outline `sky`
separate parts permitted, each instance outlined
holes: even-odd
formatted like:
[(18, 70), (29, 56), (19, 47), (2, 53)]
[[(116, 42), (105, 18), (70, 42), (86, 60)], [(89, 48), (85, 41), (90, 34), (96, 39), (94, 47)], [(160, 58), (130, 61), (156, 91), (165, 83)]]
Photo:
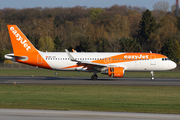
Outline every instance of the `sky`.
[(171, 10), (171, 7), (174, 3), (175, 5), (176, 0), (0, 0), (0, 9), (9, 8), (18, 8), (16, 9), (29, 8), (40, 7), (44, 8), (47, 7), (51, 8), (56, 7), (74, 7), (78, 5), (81, 6), (94, 7), (102, 7), (100, 8), (110, 7), (115, 4), (122, 5), (128, 5), (141, 7), (145, 7), (150, 10), (153, 10), (153, 5), (158, 2), (161, 1), (165, 1), (169, 2), (170, 6), (169, 11)]

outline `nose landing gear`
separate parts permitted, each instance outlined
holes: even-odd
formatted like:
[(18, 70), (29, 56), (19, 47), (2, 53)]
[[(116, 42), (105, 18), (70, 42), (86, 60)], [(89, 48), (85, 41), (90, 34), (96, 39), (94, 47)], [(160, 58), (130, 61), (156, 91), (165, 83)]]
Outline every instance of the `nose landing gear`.
[(151, 71), (151, 80), (152, 80), (156, 79), (154, 77), (154, 73), (155, 72)]

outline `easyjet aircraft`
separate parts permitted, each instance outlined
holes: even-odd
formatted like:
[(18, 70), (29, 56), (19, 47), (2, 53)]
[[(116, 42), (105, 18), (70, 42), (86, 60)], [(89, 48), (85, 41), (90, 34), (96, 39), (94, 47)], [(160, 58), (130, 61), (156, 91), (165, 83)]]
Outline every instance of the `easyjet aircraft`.
[(14, 61), (26, 64), (40, 67), (55, 70), (71, 70), (79, 71), (92, 72), (94, 73), (91, 78), (92, 79), (94, 80), (98, 78), (97, 73), (106, 74), (111, 77), (114, 77), (119, 78), (124, 76), (125, 71), (150, 71), (152, 76), (152, 81), (154, 78), (153, 71), (159, 71), (170, 70), (176, 68), (176, 64), (165, 56), (161, 54), (151, 53), (131, 53), (99, 52), (71, 52), (71, 53), (67, 50), (65, 49), (66, 52), (42, 52), (36, 49), (21, 31), (16, 25), (7, 25), (14, 53), (10, 54), (6, 54), (5, 57), (7, 59), (14, 60)]

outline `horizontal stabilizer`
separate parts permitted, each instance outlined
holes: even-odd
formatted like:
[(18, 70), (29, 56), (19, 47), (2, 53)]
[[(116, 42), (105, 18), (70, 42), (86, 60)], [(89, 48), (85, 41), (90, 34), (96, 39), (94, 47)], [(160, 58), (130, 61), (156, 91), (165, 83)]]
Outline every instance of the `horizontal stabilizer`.
[(28, 60), (28, 57), (26, 56), (15, 56), (14, 53), (10, 53), (12, 54), (8, 54), (4, 55), (5, 59), (11, 60), (15, 61), (16, 58), (20, 60), (24, 61)]

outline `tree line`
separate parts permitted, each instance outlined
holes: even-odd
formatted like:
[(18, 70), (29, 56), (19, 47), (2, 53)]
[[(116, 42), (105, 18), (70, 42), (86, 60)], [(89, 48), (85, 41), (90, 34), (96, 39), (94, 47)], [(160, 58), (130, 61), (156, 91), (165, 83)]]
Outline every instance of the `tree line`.
[(180, 41), (180, 17), (175, 17), (175, 5), (171, 6), (171, 11), (168, 11), (169, 7), (169, 2), (161, 1), (154, 4), (154, 10), (150, 11), (144, 7), (135, 7), (124, 5), (117, 5), (117, 4), (107, 8), (88, 8), (85, 6), (77, 6), (69, 8), (58, 7), (52, 8), (43, 8), (39, 7), (33, 8), (26, 8), (20, 9), (8, 8), (0, 9), (0, 61), (4, 60), (3, 56), (4, 54), (13, 52), (7, 28), (7, 24), (16, 24), (24, 33), (33, 44), (38, 49), (42, 51), (64, 51), (65, 48), (70, 50), (74, 49), (79, 52), (148, 52), (152, 51), (152, 52), (164, 54), (174, 61), (179, 62), (180, 58), (180, 49), (179, 45)]

